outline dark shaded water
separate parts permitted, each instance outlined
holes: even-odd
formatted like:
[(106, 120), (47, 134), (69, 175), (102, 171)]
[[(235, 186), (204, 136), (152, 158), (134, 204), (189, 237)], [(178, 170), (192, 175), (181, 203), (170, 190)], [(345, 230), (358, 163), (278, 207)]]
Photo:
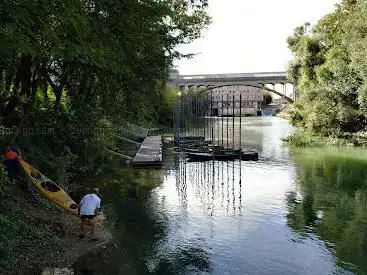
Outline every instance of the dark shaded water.
[[(261, 158), (259, 162), (223, 162), (189, 163), (179, 161), (171, 154), (166, 155), (165, 168), (161, 171), (126, 171), (122, 180), (102, 183), (105, 205), (114, 214), (108, 218), (115, 220), (116, 245), (81, 258), (74, 266), (78, 274), (296, 274), (332, 274), (367, 273), (367, 190), (367, 154), (365, 150), (320, 148), (291, 151), (284, 147), (280, 139), (290, 133), (291, 129), (287, 121), (273, 117), (245, 118), (242, 135), (247, 146), (259, 150)], [(151, 192), (140, 185), (156, 186)], [(136, 186), (136, 182), (140, 183), (139, 188), (125, 186)]]

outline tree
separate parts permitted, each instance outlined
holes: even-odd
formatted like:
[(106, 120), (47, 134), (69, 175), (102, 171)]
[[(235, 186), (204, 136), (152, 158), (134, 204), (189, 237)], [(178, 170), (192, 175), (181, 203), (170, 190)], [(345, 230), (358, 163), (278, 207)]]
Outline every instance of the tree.
[(266, 106), (272, 103), (273, 102), (273, 98), (271, 94), (268, 92), (264, 92), (263, 96), (264, 102)]
[[(79, 156), (80, 166), (85, 162), (92, 163), (89, 152), (103, 156), (103, 149), (111, 145), (112, 139), (93, 130), (102, 127), (111, 129), (119, 127), (124, 120), (134, 120), (137, 124), (146, 122), (155, 123), (166, 121), (170, 103), (168, 92), (165, 88), (169, 69), (174, 59), (185, 57), (176, 50), (178, 45), (190, 42), (199, 37), (203, 29), (211, 22), (206, 12), (207, 3), (197, 0), (129, 1), (117, 0), (87, 1), (83, 0), (69, 1), (52, 1), (0, 1), (0, 80), (1, 86), (0, 115), (5, 126), (31, 127), (35, 126), (54, 127), (56, 137), (32, 143), (30, 137), (16, 136), (16, 143), (23, 143), (29, 148), (38, 144), (52, 148), (56, 155), (62, 154), (64, 146), (71, 148), (73, 154)], [(81, 127), (89, 128), (88, 134), (72, 134)], [(45, 148), (40, 151), (53, 152)]]
[(365, 26), (367, 22), (367, 1), (345, 0), (336, 7), (335, 11), (325, 16), (311, 29), (308, 24), (297, 28), (294, 33), (288, 40), (289, 47), (293, 53), (293, 59), (288, 69), (289, 76), (295, 83), (301, 95), (301, 99), (295, 106), (292, 123), (297, 126), (309, 132), (329, 136), (341, 136), (345, 133), (351, 133), (363, 130), (367, 124), (365, 102), (364, 84), (366, 76), (363, 69), (367, 64), (362, 47), (366, 31)]

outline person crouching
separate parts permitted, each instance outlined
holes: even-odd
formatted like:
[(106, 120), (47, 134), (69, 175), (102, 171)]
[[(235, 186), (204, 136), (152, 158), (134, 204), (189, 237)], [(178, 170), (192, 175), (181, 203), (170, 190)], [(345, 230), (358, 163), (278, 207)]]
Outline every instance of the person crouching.
[(81, 219), (81, 233), (79, 236), (80, 238), (84, 238), (90, 229), (91, 237), (93, 237), (94, 236), (96, 227), (97, 224), (95, 219), (97, 216), (98, 212), (100, 208), (101, 200), (98, 196), (99, 192), (98, 188), (95, 188), (93, 193), (89, 193), (87, 194), (82, 198), (78, 207), (79, 215)]

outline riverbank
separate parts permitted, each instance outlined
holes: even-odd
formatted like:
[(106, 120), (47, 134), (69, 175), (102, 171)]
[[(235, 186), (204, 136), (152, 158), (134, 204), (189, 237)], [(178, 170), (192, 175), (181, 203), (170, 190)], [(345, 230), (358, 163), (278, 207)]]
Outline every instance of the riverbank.
[(97, 229), (96, 236), (99, 241), (91, 241), (88, 237), (85, 239), (79, 239), (80, 223), (78, 218), (68, 214), (64, 211), (57, 208), (42, 197), (31, 187), (18, 180), (16, 183), (8, 188), (8, 196), (4, 198), (4, 193), (2, 193), (2, 212), (0, 216), (0, 224), (2, 231), (0, 238), (1, 242), (0, 251), (3, 255), (0, 267), (0, 274), (40, 274), (46, 268), (62, 268), (69, 267), (80, 257), (93, 250), (104, 247), (113, 240), (110, 232), (108, 223), (104, 223), (104, 228)]
[(293, 109), (293, 105), (291, 104), (290, 104), (287, 106), (281, 111), (274, 116), (281, 118), (288, 120), (290, 120), (290, 114)]
[[(295, 132), (283, 140), (290, 145), (298, 147), (307, 147), (330, 146), (342, 146), (367, 147), (367, 132), (347, 133), (343, 133), (336, 136), (331, 136), (327, 137), (308, 132), (302, 129), (297, 129)], [(283, 119), (290, 120), (294, 105), (289, 105), (275, 116)]]
[(346, 133), (342, 134), (336, 137), (331, 136), (327, 137), (313, 134), (305, 131), (301, 129), (297, 129), (295, 132), (283, 140), (287, 143), (292, 146), (301, 147), (307, 147), (330, 146), (338, 146), (361, 147), (367, 147), (367, 132), (350, 133)]
[[(367, 192), (365, 185), (367, 152), (359, 148), (312, 148), (290, 149), (280, 141), (294, 130), (286, 120), (275, 117), (248, 117), (242, 119), (242, 135), (245, 147), (257, 149), (264, 161), (235, 164), (231, 162), (188, 162), (167, 152), (164, 159), (163, 170), (147, 171), (143, 170), (124, 172), (126, 176), (120, 181), (99, 182), (105, 201), (111, 205), (116, 223), (114, 227), (114, 245), (89, 253), (81, 258), (72, 266), (76, 274), (96, 274), (100, 275), (123, 274), (263, 274), (265, 269), (270, 274), (353, 274), (365, 274), (367, 269), (366, 260), (367, 252), (362, 242), (366, 239)], [(153, 184), (157, 187), (152, 191), (135, 189), (132, 181), (139, 183)], [(121, 189), (131, 178), (131, 189), (127, 192)], [(214, 136), (221, 130), (216, 127)], [(264, 243), (272, 244), (264, 247)], [(240, 118), (235, 118), (236, 124)]]

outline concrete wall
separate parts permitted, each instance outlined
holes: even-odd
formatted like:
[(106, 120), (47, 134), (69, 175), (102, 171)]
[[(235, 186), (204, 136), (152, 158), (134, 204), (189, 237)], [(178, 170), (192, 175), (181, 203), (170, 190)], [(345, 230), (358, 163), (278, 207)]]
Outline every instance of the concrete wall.
[(228, 97), (228, 101), (232, 101), (234, 96), (235, 101), (239, 101), (240, 99), (240, 94), (242, 98), (242, 101), (263, 101), (263, 94), (260, 88), (241, 86), (233, 86), (229, 87), (224, 87), (213, 89), (212, 94), (213, 97), (213, 101), (221, 101), (223, 97), (223, 101), (227, 101)]
[[(235, 108), (234, 110), (234, 114), (235, 116), (239, 116), (241, 112), (241, 116), (256, 116), (257, 114), (257, 108), (247, 108), (243, 107), (243, 108)], [(229, 108), (227, 111), (227, 108), (219, 108), (218, 111), (218, 116), (233, 116), (233, 108)]]

